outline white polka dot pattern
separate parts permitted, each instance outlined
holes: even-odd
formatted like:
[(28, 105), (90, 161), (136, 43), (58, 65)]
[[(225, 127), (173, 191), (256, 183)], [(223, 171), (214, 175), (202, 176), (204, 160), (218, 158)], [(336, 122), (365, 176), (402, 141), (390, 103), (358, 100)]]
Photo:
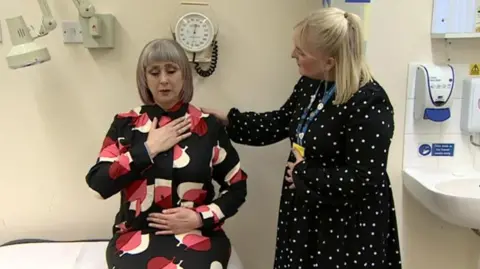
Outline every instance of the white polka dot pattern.
[[(338, 105), (328, 102), (311, 124), (304, 137), (305, 159), (295, 167), (293, 176), (295, 189), (290, 189), (288, 183), (284, 181), (278, 221), (276, 251), (274, 269), (310, 269), (314, 268), (331, 269), (367, 268), (372, 269), (400, 269), (401, 265), (395, 209), (388, 175), (386, 170), (389, 149), (394, 130), (393, 109), (386, 93), (378, 83), (372, 82), (361, 88), (346, 104)], [(228, 131), (230, 138), (237, 143), (256, 146), (269, 145), (289, 137), (291, 141), (295, 141), (295, 131), (303, 109), (308, 105), (310, 97), (321, 82), (302, 77), (285, 104), (279, 110), (265, 113), (244, 112), (240, 113), (238, 109), (232, 109), (229, 114), (230, 125)], [(294, 157), (291, 153), (288, 161), (294, 161)], [(318, 100), (312, 107), (317, 108)]]

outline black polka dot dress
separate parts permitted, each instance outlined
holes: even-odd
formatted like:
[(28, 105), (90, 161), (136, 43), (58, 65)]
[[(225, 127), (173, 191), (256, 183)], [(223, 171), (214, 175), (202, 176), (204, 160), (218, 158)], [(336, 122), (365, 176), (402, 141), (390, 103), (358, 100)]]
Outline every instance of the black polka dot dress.
[[(332, 102), (335, 96), (325, 103), (324, 108), (313, 118), (303, 137), (305, 160), (296, 165), (293, 174), (294, 188), (290, 188), (290, 183), (284, 181), (279, 211), (274, 269), (311, 269), (315, 268), (330, 269), (353, 269), (358, 268), (381, 269), (401, 269), (401, 258), (398, 239), (396, 214), (389, 177), (386, 170), (389, 149), (394, 130), (393, 109), (385, 90), (376, 82), (371, 82), (361, 88), (346, 104), (336, 105)], [(242, 144), (256, 146), (263, 146), (273, 144), (289, 137), (292, 142), (297, 142), (297, 125), (316, 90), (321, 89), (313, 102), (311, 112), (316, 109), (324, 94), (324, 86), (329, 88), (331, 83), (310, 79), (303, 76), (296, 85), (293, 92), (285, 104), (278, 110), (264, 113), (240, 112), (234, 107), (229, 113), (228, 135), (233, 141)], [(295, 157), (291, 152), (288, 161), (294, 161)]]

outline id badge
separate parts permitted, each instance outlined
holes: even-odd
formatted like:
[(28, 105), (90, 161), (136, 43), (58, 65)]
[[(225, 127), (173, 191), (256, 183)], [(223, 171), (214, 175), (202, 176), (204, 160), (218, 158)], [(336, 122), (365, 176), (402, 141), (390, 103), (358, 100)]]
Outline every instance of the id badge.
[(297, 150), (300, 154), (302, 158), (304, 157), (305, 149), (305, 148), (296, 143), (293, 143), (293, 148)]

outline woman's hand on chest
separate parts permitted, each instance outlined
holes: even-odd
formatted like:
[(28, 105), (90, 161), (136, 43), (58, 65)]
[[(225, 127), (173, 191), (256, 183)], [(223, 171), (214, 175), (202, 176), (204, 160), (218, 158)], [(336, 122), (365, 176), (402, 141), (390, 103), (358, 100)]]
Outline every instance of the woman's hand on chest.
[(191, 135), (190, 129), (191, 127), (191, 119), (188, 117), (182, 117), (172, 121), (164, 126), (158, 128), (158, 119), (154, 118), (152, 122), (152, 127), (149, 132), (147, 137), (146, 144), (149, 151), (150, 157), (154, 157), (160, 153), (168, 150), (178, 143)]

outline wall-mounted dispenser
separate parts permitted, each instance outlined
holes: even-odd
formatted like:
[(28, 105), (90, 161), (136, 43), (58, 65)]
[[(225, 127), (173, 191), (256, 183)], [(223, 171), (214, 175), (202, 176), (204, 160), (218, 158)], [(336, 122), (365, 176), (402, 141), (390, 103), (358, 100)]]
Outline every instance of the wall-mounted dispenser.
[(462, 131), (471, 134), (476, 133), (480, 133), (480, 78), (468, 78), (463, 81), (463, 94), (461, 112), (460, 126)]
[(455, 73), (453, 67), (448, 65), (421, 64), (416, 68), (415, 83), (414, 118), (417, 120), (428, 120), (436, 122), (443, 122), (449, 119), (451, 115), (450, 106), (451, 108), (451, 98), (455, 82)]

